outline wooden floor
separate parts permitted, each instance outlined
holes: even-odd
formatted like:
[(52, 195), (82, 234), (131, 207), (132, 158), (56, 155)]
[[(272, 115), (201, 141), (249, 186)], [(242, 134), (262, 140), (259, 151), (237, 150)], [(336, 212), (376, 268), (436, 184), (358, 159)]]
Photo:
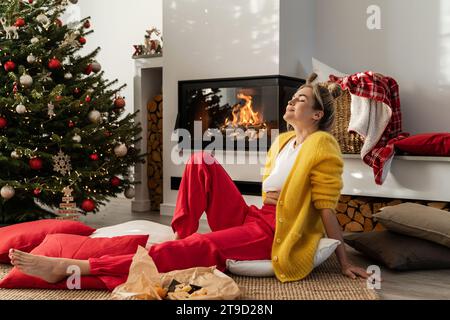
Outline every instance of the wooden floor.
[[(382, 273), (381, 276), (383, 280), (381, 287), (378, 293), (383, 300), (403, 299), (443, 299), (450, 300), (450, 270), (415, 271), (403, 272), (393, 272), (381, 266)], [(97, 214), (82, 217), (82, 221), (93, 227), (98, 228), (117, 224), (132, 220), (148, 220), (157, 222), (166, 225), (170, 225), (171, 217), (161, 216), (157, 213), (131, 213), (131, 201), (124, 198), (114, 199)], [(367, 259), (356, 251), (347, 246), (348, 252), (351, 260), (362, 267), (366, 267), (375, 263)], [(201, 233), (208, 232), (209, 228), (206, 221), (201, 220), (199, 231)]]

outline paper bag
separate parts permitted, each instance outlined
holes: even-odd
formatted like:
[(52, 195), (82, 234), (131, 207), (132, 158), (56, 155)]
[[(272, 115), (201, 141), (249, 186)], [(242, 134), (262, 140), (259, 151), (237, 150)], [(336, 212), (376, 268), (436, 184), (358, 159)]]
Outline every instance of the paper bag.
[[(139, 247), (133, 259), (127, 281), (123, 284), (115, 288), (112, 294), (112, 299), (125, 300), (162, 300), (163, 298), (171, 300), (233, 300), (239, 298), (241, 292), (235, 281), (214, 267), (201, 267), (174, 271), (166, 273), (160, 274), (153, 260), (149, 255), (146, 249)], [(170, 285), (175, 282), (200, 287), (202, 289), (189, 295), (184, 295), (172, 293), (167, 293)]]

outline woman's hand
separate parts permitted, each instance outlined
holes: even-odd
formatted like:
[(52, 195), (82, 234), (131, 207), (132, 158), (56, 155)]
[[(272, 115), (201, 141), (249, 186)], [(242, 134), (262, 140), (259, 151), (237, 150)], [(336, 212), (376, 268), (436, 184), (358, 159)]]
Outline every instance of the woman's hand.
[(349, 263), (347, 263), (343, 265), (342, 264), (341, 269), (342, 273), (346, 276), (353, 279), (356, 279), (358, 276), (364, 279), (366, 279), (370, 277), (371, 275), (367, 273), (364, 269), (353, 265)]
[(271, 191), (266, 193), (266, 197), (264, 203), (266, 205), (277, 205), (280, 194), (280, 192), (276, 191)]

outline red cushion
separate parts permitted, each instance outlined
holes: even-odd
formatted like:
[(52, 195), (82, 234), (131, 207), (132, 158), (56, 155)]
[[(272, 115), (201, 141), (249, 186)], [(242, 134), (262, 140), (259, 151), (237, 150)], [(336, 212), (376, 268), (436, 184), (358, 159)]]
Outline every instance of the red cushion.
[(425, 134), (415, 135), (399, 141), (395, 143), (395, 147), (402, 151), (406, 152), (412, 155), (433, 156), (450, 156), (450, 133), (427, 133)]
[[(136, 253), (138, 246), (145, 246), (149, 237), (148, 235), (142, 235), (124, 236), (109, 238), (91, 238), (82, 236), (63, 234), (53, 234), (46, 237), (42, 243), (31, 252), (32, 254), (51, 257), (57, 257), (81, 260), (86, 260), (90, 258), (98, 258), (105, 255), (124, 255)], [(29, 288), (32, 289), (67, 289), (67, 284), (65, 280), (55, 284), (50, 284), (41, 279), (24, 274), (18, 268), (13, 268), (5, 278), (0, 283), (0, 288), (13, 289)], [(93, 289), (106, 290), (107, 288), (100, 278), (95, 276), (81, 276), (81, 289)], [(127, 277), (125, 274), (123, 277), (118, 277), (117, 285), (126, 282)]]
[(12, 248), (20, 250), (28, 253), (40, 244), (48, 234), (62, 233), (67, 234), (72, 234), (84, 236), (89, 236), (96, 230), (80, 222), (48, 219), (49, 220), (42, 220), (17, 224), (10, 226), (0, 228), (0, 263), (10, 263), (10, 260), (8, 256), (9, 250)]

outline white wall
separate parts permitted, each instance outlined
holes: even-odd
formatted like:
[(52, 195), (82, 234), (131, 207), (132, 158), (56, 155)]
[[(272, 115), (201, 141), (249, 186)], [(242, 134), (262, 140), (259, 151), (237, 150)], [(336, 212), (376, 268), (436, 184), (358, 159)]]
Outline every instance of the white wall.
[(315, 29), (315, 5), (313, 0), (280, 0), (280, 74), (295, 77), (306, 78), (312, 71), (312, 67), (311, 58), (314, 53)]
[[(279, 74), (279, 0), (230, 0), (226, 1), (214, 0), (164, 0), (163, 5), (165, 50), (164, 51), (163, 89), (165, 102), (163, 119), (164, 123), (164, 200), (165, 204), (174, 204), (176, 199), (177, 191), (170, 191), (170, 176), (181, 176), (184, 167), (174, 165), (171, 160), (170, 155), (174, 143), (170, 141), (171, 133), (174, 128), (178, 106), (178, 80), (267, 75)], [(258, 177), (259, 170), (257, 166), (249, 167), (240, 165), (241, 169), (237, 171), (232, 168), (226, 168), (232, 178), (237, 179), (254, 174)]]
[[(315, 54), (317, 58), (343, 72), (352, 73), (371, 69), (393, 77), (399, 84), (404, 130), (413, 134), (428, 132), (450, 132), (450, 0), (338, 0), (316, 0), (316, 28)], [(369, 31), (366, 27), (367, 7), (374, 4), (381, 7), (382, 30)]]
[(134, 52), (133, 44), (143, 44), (146, 32), (152, 25), (162, 29), (162, 0), (133, 0), (129, 1), (121, 0), (81, 0), (78, 2), (81, 18), (91, 16), (91, 27), (95, 32), (87, 37), (84, 53), (90, 52), (100, 45), (102, 49), (97, 57), (105, 72), (105, 77), (110, 80), (118, 79), (120, 85), (125, 83), (128, 85), (121, 94), (125, 96), (127, 101), (126, 111), (132, 113), (134, 108), (133, 89), (134, 65), (134, 61), (131, 57)]

